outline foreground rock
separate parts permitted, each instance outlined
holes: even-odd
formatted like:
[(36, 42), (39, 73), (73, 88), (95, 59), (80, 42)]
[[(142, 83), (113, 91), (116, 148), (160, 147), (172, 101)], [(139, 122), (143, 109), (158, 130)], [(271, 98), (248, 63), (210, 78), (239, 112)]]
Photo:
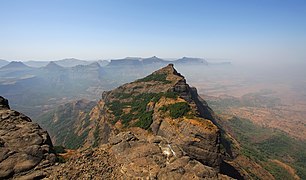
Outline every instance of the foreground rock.
[(7, 100), (0, 95), (0, 179), (18, 178), (23, 179), (28, 179), (41, 178), (47, 175), (43, 170), (44, 168), (54, 164), (56, 160), (56, 156), (53, 152), (53, 146), (49, 136), (47, 132), (40, 128), (38, 124), (32, 122), (30, 118), (16, 111), (10, 109)]

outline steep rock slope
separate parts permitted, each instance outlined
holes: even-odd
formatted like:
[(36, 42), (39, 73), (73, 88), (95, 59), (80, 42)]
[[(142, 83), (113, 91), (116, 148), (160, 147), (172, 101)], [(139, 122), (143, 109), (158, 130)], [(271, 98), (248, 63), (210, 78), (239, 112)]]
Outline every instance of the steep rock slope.
[(55, 109), (42, 115), (37, 119), (40, 125), (48, 130), (54, 144), (60, 145), (70, 149), (74, 149), (78, 148), (84, 144), (84, 140), (87, 136), (90, 126), (92, 127), (89, 113), (96, 104), (96, 102), (83, 99), (81, 100), (74, 101), (61, 105)]
[[(172, 63), (146, 77), (121, 86), (111, 91), (102, 93), (102, 98), (94, 108), (90, 111), (90, 125), (84, 129), (88, 130), (88, 134), (83, 143), (83, 148), (97, 147), (98, 151), (103, 151), (105, 155), (99, 156), (107, 159), (108, 156), (112, 157), (108, 165), (115, 168), (111, 169), (117, 178), (129, 179), (149, 177), (162, 179), (181, 178), (192, 178), (201, 179), (205, 177), (218, 179), (223, 178), (230, 178), (220, 172), (220, 167), (222, 160), (220, 149), (220, 130), (213, 122), (214, 120), (211, 109), (198, 96), (195, 88), (191, 88), (186, 82), (185, 78), (175, 70)], [(80, 176), (96, 177), (95, 172), (97, 173), (101, 171), (98, 166), (87, 164), (82, 169), (74, 163), (80, 163), (78, 159), (88, 159), (86, 154), (80, 153), (77, 159), (68, 162), (58, 169), (55, 166), (56, 173), (53, 175), (60, 177), (64, 175), (68, 178), (77, 177), (79, 171), (88, 172)], [(237, 170), (232, 175), (236, 178), (243, 178)], [(68, 166), (76, 167), (72, 170), (67, 169)], [(93, 154), (97, 153), (99, 154), (96, 149)], [(229, 165), (234, 170), (236, 169)]]
[(7, 100), (0, 95), (0, 179), (15, 178), (25, 179), (29, 179), (40, 178), (46, 176), (45, 172), (43, 170), (44, 168), (54, 164), (56, 160), (56, 156), (53, 152), (53, 146), (50, 138), (47, 132), (40, 128), (38, 124), (34, 123), (26, 116), (16, 111), (10, 109), (9, 105)]

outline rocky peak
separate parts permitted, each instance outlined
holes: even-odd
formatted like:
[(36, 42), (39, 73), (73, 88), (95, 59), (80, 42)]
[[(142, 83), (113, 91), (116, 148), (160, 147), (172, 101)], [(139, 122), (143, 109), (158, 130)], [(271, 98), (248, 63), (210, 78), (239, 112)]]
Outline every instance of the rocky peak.
[[(143, 108), (149, 110), (147, 111), (152, 111), (159, 100), (166, 98), (177, 100), (177, 98), (181, 99), (193, 107), (194, 111), (200, 116), (204, 118), (211, 119), (210, 109), (206, 104), (205, 106), (198, 104), (200, 102), (199, 97), (195, 88), (191, 88), (186, 82), (185, 78), (181, 74), (176, 71), (173, 64), (169, 64), (162, 68), (143, 78), (130, 83), (125, 84), (111, 91), (106, 92), (102, 93), (102, 100), (107, 106), (110, 105), (108, 108), (111, 112), (117, 111), (116, 105), (121, 104), (128, 107), (126, 111), (131, 111), (130, 106), (133, 111), (137, 111), (136, 106), (133, 110), (134, 103), (145, 103)], [(201, 111), (207, 113), (207, 116)]]
[(207, 105), (198, 106), (198, 96), (195, 90), (191, 89), (182, 75), (175, 70), (173, 63), (162, 68), (143, 78), (130, 83), (125, 84), (111, 91), (102, 93), (102, 99), (92, 112), (96, 118), (98, 126), (97, 128), (100, 134), (93, 139), (93, 144), (105, 144), (117, 133), (129, 130), (133, 133), (137, 133), (139, 128), (146, 130), (153, 136), (159, 136), (165, 139), (167, 143), (166, 146), (178, 146), (191, 158), (197, 160), (205, 165), (218, 169), (220, 163), (219, 140), (220, 137), (219, 130), (211, 120), (207, 119), (201, 112), (205, 112), (210, 113), (210, 109)]
[(173, 64), (168, 64), (167, 66), (160, 69), (152, 73), (155, 74), (166, 74), (168, 76), (174, 76), (172, 75), (177, 76), (184, 78), (181, 74), (176, 71), (176, 69), (175, 69)]
[(3, 109), (10, 109), (9, 105), (8, 100), (1, 96), (0, 97), (0, 110)]

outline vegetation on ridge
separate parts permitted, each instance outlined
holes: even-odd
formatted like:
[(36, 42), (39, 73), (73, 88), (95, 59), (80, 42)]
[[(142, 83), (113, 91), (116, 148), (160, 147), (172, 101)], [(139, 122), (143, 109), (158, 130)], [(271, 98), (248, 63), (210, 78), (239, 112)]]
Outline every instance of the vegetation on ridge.
[(135, 82), (142, 82), (155, 81), (159, 81), (164, 83), (165, 84), (171, 83), (172, 82), (166, 79), (167, 78), (167, 74), (163, 74), (155, 73), (156, 74), (151, 74), (147, 76), (144, 78), (138, 80)]
[(179, 103), (172, 104), (165, 106), (162, 107), (158, 110), (164, 111), (168, 111), (169, 109), (170, 113), (170, 116), (175, 119), (181, 117), (185, 116), (190, 111), (190, 107), (187, 102), (177, 102)]
[[(116, 100), (107, 103), (108, 106), (114, 116), (114, 118), (112, 122), (114, 124), (118, 122), (120, 120), (124, 127), (133, 126), (140, 127), (144, 129), (148, 129), (151, 124), (152, 124), (153, 120), (152, 118), (153, 110), (148, 107), (148, 105), (150, 102), (154, 103), (158, 102), (161, 97), (173, 98), (174, 99), (178, 97), (178, 94), (174, 92), (167, 92), (163, 93), (143, 93), (135, 95), (132, 95), (128, 97), (123, 94), (125, 93), (116, 93), (116, 97), (120, 97)], [(130, 109), (126, 112), (124, 112), (125, 109)], [(124, 98), (127, 101), (123, 101)]]

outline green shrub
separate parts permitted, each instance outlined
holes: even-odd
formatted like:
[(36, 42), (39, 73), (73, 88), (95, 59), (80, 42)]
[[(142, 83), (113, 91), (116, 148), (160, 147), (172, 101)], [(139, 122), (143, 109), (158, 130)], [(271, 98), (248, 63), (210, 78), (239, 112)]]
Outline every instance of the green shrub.
[(177, 99), (176, 98), (180, 95), (176, 92), (168, 92), (164, 93), (164, 96), (167, 98)]
[(146, 112), (140, 115), (139, 120), (134, 124), (137, 128), (138, 127), (145, 129), (148, 129), (152, 123), (153, 121), (152, 117), (153, 111), (148, 111), (150, 112)]
[(184, 102), (180, 102), (173, 104), (169, 105), (170, 115), (171, 117), (175, 119), (181, 117), (182, 117), (187, 114), (190, 110), (190, 105), (189, 107), (188, 103)]
[(120, 116), (123, 112), (123, 104), (119, 101), (112, 101), (114, 102), (110, 103), (110, 109), (115, 116)]
[(121, 121), (125, 128), (126, 127), (127, 127), (129, 122), (134, 118), (134, 115), (131, 113), (127, 113), (129, 114), (123, 114), (121, 117)]
[(113, 97), (121, 99), (126, 99), (132, 96), (131, 95), (130, 93), (117, 93), (113, 95), (115, 96)]

